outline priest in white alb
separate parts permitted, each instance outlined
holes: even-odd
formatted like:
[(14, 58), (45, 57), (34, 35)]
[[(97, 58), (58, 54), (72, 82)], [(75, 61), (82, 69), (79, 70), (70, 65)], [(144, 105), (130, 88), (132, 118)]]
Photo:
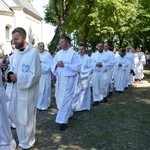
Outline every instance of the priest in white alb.
[(109, 50), (109, 46), (110, 47), (108, 42), (105, 42), (104, 45), (104, 52), (108, 55), (109, 59), (108, 64), (109, 62), (110, 68), (108, 70), (108, 83), (107, 96), (111, 96), (113, 92), (113, 87), (112, 80), (114, 72), (114, 68), (115, 54), (111, 51)]
[(119, 53), (119, 57), (118, 55), (115, 59), (115, 64), (114, 79), (114, 86), (116, 90), (116, 92), (121, 93), (123, 92), (126, 84), (125, 85), (126, 79), (126, 72), (128, 68), (128, 63), (129, 63), (128, 59), (126, 55), (126, 50), (121, 50)]
[(71, 48), (70, 47), (71, 42), (69, 37), (66, 36), (60, 39), (60, 46), (62, 49), (56, 53), (55, 57), (53, 59), (52, 67), (52, 72), (56, 77), (56, 90), (55, 94), (58, 111), (55, 122), (60, 124), (60, 130), (65, 130), (70, 117), (73, 115), (72, 103), (74, 91), (75, 91), (75, 87), (77, 83), (77, 79), (81, 68), (81, 62), (79, 56), (76, 51), (75, 51)]
[(74, 95), (73, 102), (72, 106), (74, 111), (77, 111), (90, 110), (91, 103), (91, 99), (90, 82), (92, 70), (92, 66), (93, 68), (91, 59), (86, 53), (86, 48), (84, 44), (80, 44), (78, 47), (78, 51), (81, 61), (81, 69), (80, 71), (78, 80)]
[(16, 27), (12, 32), (12, 41), (16, 48), (12, 56), (10, 64), (10, 71), (8, 72), (6, 80), (11, 83), (7, 83), (7, 93), (10, 99), (9, 107), (8, 109), (10, 118), (13, 122), (15, 124), (19, 143), (17, 150), (21, 150), (31, 148), (35, 142), (36, 120), (36, 108), (37, 100), (38, 96), (39, 80), (41, 76), (41, 67), (39, 55), (37, 49), (33, 47), (34, 46), (26, 42), (26, 32), (23, 28), (19, 27)]
[(131, 47), (127, 46), (129, 47), (126, 47), (126, 55), (128, 59), (128, 63), (129, 61), (128, 66), (128, 67), (126, 71), (126, 77), (125, 88), (129, 88), (127, 87), (133, 83), (133, 81), (132, 79), (134, 78), (132, 77), (134, 74), (135, 64), (134, 60), (134, 56), (131, 51)]
[(46, 110), (50, 107), (51, 101), (51, 74), (50, 70), (51, 70), (52, 57), (50, 53), (44, 49), (44, 44), (43, 42), (39, 42), (38, 45), (38, 50), (40, 58), (41, 66), (42, 70), (42, 74), (39, 82), (39, 91), (38, 95), (37, 108), (40, 110)]
[(93, 65), (92, 83), (93, 87), (93, 106), (97, 106), (98, 104), (104, 100), (104, 102), (107, 102), (107, 97), (108, 81), (108, 70), (109, 70), (111, 66), (109, 62), (109, 55), (105, 54), (107, 53), (103, 51), (104, 45), (102, 42), (100, 42), (97, 47), (98, 49), (99, 50), (94, 53), (93, 53), (91, 57)]
[(139, 59), (139, 62), (137, 66), (137, 71), (135, 76), (135, 80), (141, 81), (144, 77), (144, 75), (143, 71), (144, 67), (146, 64), (146, 59), (145, 55), (142, 51), (141, 48), (137, 48), (136, 51), (137, 55)]

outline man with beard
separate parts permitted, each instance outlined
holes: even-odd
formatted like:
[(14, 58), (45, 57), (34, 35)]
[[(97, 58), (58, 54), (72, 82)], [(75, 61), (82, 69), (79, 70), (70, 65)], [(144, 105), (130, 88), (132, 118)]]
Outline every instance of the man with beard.
[(8, 108), (10, 118), (14, 123), (16, 127), (17, 134), (19, 143), (17, 150), (21, 150), (26, 149), (32, 147), (35, 141), (36, 119), (36, 108), (38, 93), (38, 86), (39, 80), (41, 76), (41, 66), (38, 52), (32, 45), (27, 43), (26, 40), (26, 32), (23, 28), (19, 27), (15, 28), (12, 32), (12, 42), (15, 46), (14, 54), (12, 56), (10, 63), (10, 71), (8, 72), (6, 80), (9, 82), (7, 88), (7, 92), (10, 99), (9, 110)]
[(70, 47), (71, 42), (69, 37), (66, 36), (60, 39), (60, 48), (61, 46), (62, 50), (58, 51), (55, 56), (53, 60), (52, 67), (52, 72), (56, 77), (56, 90), (55, 97), (56, 95), (56, 100), (58, 111), (56, 118), (56, 122), (60, 124), (60, 130), (65, 130), (70, 117), (73, 115), (72, 102), (75, 89), (75, 88), (77, 81), (78, 74), (81, 68), (81, 62), (78, 54), (71, 48)]
[(114, 68), (115, 54), (111, 51), (109, 50), (110, 44), (107, 42), (105, 42), (104, 45), (104, 52), (108, 55), (109, 59), (110, 69), (109, 67), (108, 74), (108, 81), (107, 79), (108, 83), (108, 87), (107, 92), (108, 96), (111, 96), (113, 92), (113, 86), (112, 81)]
[(104, 44), (101, 42), (100, 42), (97, 47), (98, 48), (98, 52), (97, 50), (96, 52), (92, 54), (91, 58), (93, 63), (93, 72), (92, 77), (93, 93), (93, 106), (97, 106), (103, 99), (105, 103), (107, 102), (106, 95), (107, 97), (108, 79), (108, 71), (111, 66), (109, 62), (110, 57), (104, 52), (103, 47), (104, 49)]

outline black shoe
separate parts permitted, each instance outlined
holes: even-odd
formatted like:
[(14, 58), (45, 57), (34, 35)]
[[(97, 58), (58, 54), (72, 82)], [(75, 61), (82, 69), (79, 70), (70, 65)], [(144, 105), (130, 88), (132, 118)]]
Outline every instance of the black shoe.
[(92, 106), (96, 106), (99, 105), (100, 102), (99, 101), (95, 101), (92, 105)]
[(100, 100), (99, 103), (104, 103), (104, 100)]
[(66, 130), (67, 126), (67, 124), (60, 124), (60, 126), (59, 130)]
[(19, 146), (16, 150), (29, 150), (31, 148), (25, 149)]
[(106, 97), (103, 99), (105, 104), (106, 102), (107, 104), (107, 97)]
[(108, 96), (111, 97), (113, 93), (111, 92), (109, 92)]
[(118, 93), (122, 94), (124, 92), (122, 91), (118, 91)]
[(125, 89), (128, 89), (128, 87), (125, 87)]

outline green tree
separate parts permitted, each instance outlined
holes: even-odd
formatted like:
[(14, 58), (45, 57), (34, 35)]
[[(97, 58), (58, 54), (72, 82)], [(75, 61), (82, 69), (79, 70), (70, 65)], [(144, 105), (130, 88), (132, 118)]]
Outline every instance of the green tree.
[(145, 45), (149, 46), (149, 37), (150, 27), (149, 23), (150, 19), (150, 4), (145, 0), (75, 0), (67, 0), (65, 1), (51, 0), (46, 7), (45, 12), (45, 18), (46, 22), (56, 26), (56, 32), (54, 37), (50, 45), (50, 50), (56, 49), (57, 44), (61, 35), (64, 34), (72, 34), (75, 41), (74, 43), (75, 47), (80, 41), (90, 47), (93, 51), (96, 47), (96, 43), (102, 40), (108, 40), (112, 43), (114, 43), (120, 47), (124, 47), (128, 45), (132, 45), (136, 46), (138, 42), (140, 45), (142, 41)]
[(71, 6), (74, 1), (75, 0), (50, 0), (48, 4), (46, 5), (45, 10), (45, 18), (44, 18), (47, 23), (51, 23), (52, 25), (56, 26), (56, 29), (55, 34), (50, 44), (49, 45), (49, 51), (52, 53), (58, 49), (58, 46), (57, 48), (59, 41), (60, 37), (65, 34), (65, 32), (63, 28), (64, 28), (64, 24), (68, 15), (69, 11)]
[(149, 25), (150, 19), (150, 3), (146, 0), (139, 0), (139, 7), (138, 11), (139, 13), (137, 18), (136, 19), (136, 25), (135, 29), (136, 29), (135, 33), (136, 35), (133, 40), (134, 40), (134, 46), (137, 47), (137, 46), (142, 45), (143, 48), (146, 49), (150, 51), (150, 23)]

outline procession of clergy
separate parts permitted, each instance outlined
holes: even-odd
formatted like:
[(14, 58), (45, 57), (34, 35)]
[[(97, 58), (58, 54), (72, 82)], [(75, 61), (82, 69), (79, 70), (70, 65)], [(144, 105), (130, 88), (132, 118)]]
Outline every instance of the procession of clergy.
[(67, 36), (60, 38), (60, 45), (61, 49), (56, 53), (54, 57), (47, 51), (44, 48), (44, 42), (38, 42), (38, 50), (26, 42), (26, 33), (24, 29), (19, 27), (12, 32), (12, 39), (16, 49), (14, 51), (13, 55), (9, 58), (10, 64), (8, 73), (6, 78), (7, 84), (6, 93), (0, 80), (0, 150), (14, 150), (16, 146), (9, 126), (16, 128), (19, 143), (18, 144), (17, 150), (22, 150), (31, 148), (35, 142), (36, 120), (36, 107), (40, 110), (47, 110), (51, 104), (51, 75), (56, 76), (55, 91), (55, 97), (58, 111), (57, 113), (55, 122), (59, 124), (59, 130), (66, 130), (69, 118), (73, 116), (73, 112), (78, 111), (90, 110), (91, 106), (97, 106), (100, 102), (108, 103), (108, 96), (112, 96), (113, 92), (121, 93), (136, 80), (140, 80), (144, 78), (143, 69), (145, 62), (145, 56), (139, 47), (136, 50), (128, 46), (125, 50), (116, 51), (109, 51), (109, 44), (106, 42), (102, 42), (98, 43), (96, 51), (89, 57), (86, 52), (86, 47), (83, 43), (78, 45), (78, 52), (77, 52), (71, 48), (71, 39)]

